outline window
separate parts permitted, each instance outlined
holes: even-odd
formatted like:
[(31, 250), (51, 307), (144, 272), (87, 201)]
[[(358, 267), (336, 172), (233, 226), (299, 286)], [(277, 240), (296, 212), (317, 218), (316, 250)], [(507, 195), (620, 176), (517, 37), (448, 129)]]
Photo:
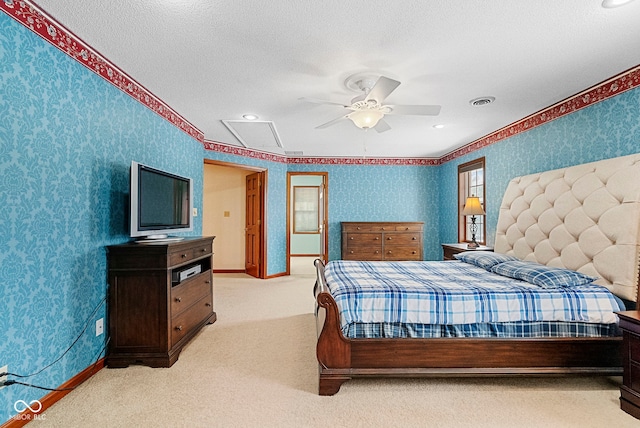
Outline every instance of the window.
[(293, 186), (293, 208), (294, 212), (293, 221), (293, 233), (309, 233), (316, 234), (320, 233), (319, 226), (319, 186)]
[[(486, 213), (485, 196), (485, 158), (483, 157), (458, 166), (458, 213), (462, 213), (467, 197), (474, 196), (478, 197), (482, 206)], [(472, 239), (471, 224), (471, 216), (465, 216), (459, 215), (458, 226), (458, 234), (460, 242), (470, 242)], [(485, 215), (475, 215), (475, 221), (477, 228), (475, 235), (476, 241), (482, 245), (486, 245), (486, 228)]]

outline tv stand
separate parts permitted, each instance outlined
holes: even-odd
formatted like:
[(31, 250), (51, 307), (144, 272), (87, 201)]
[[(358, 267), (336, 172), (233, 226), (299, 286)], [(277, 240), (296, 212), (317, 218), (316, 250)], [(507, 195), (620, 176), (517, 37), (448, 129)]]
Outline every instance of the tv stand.
[(215, 322), (216, 314), (213, 309), (212, 266), (213, 243), (214, 237), (185, 238), (177, 242), (157, 242), (152, 245), (141, 245), (130, 243), (108, 247), (109, 295), (109, 327), (110, 341), (105, 364), (110, 367), (126, 367), (132, 364), (141, 364), (153, 367), (169, 367), (176, 362), (182, 349), (205, 325)]

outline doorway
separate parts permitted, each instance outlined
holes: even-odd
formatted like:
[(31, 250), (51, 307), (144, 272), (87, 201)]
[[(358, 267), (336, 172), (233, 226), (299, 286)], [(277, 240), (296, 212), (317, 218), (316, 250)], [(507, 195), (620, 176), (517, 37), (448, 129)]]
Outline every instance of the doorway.
[[(326, 262), (328, 258), (328, 172), (287, 172), (287, 273), (307, 273), (312, 272), (313, 260), (318, 258)], [(293, 266), (297, 272), (292, 272)]]
[(216, 236), (214, 243), (214, 261), (213, 272), (218, 273), (246, 273), (257, 278), (266, 278), (266, 241), (265, 230), (266, 218), (265, 207), (267, 171), (260, 168), (205, 159), (204, 171), (202, 219), (203, 235)]

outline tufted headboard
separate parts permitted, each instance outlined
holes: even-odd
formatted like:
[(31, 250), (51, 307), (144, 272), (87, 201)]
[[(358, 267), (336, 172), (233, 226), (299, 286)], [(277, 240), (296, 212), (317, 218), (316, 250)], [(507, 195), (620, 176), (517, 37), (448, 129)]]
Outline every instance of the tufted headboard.
[(551, 266), (567, 268), (600, 278), (596, 282), (605, 286), (620, 297), (632, 301), (638, 301), (638, 290), (640, 255), (640, 153), (515, 178), (511, 180), (505, 192), (500, 209), (496, 234), (495, 251)]

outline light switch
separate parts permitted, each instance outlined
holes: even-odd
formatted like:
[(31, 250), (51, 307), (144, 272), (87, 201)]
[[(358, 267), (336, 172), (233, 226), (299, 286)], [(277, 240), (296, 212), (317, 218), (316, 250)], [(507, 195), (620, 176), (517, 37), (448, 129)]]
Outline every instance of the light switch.
[(197, 217), (198, 215), (198, 209), (194, 207), (193, 210), (193, 217)]

